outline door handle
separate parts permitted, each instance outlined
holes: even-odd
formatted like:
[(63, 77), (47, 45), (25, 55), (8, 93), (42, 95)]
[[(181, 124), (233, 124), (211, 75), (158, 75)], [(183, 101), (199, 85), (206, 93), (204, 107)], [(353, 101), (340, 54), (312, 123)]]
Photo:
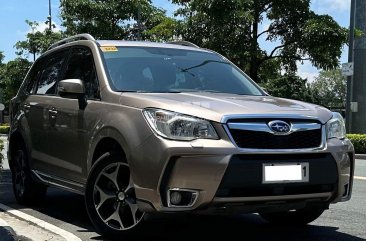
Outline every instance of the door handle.
[(58, 112), (57, 113), (56, 107), (55, 109), (54, 107), (50, 109), (49, 112), (51, 118), (54, 119), (55, 119)]
[(23, 106), (26, 111), (29, 111), (31, 107), (29, 104), (24, 104)]

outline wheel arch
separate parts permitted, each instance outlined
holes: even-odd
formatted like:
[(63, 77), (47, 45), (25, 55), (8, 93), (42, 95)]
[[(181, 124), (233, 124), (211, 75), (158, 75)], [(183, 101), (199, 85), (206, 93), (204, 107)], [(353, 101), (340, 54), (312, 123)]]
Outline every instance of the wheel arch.
[(19, 131), (15, 131), (9, 135), (8, 154), (8, 158), (9, 166), (11, 169), (13, 165), (13, 161), (14, 151), (16, 151), (16, 148), (19, 143), (23, 143), (25, 146), (27, 151), (28, 157), (29, 155), (29, 150), (27, 147), (27, 145), (24, 136)]
[(113, 150), (119, 152), (127, 160), (128, 153), (128, 149), (127, 142), (119, 132), (119, 131), (112, 127), (105, 127), (98, 132), (92, 139), (91, 143), (91, 147), (88, 155), (87, 172), (89, 174), (91, 170), (98, 160), (99, 157), (105, 153)]

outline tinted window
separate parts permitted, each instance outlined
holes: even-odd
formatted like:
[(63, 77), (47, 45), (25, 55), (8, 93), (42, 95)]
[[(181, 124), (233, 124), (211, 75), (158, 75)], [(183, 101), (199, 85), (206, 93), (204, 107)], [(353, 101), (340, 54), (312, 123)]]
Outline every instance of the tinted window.
[(22, 88), (23, 92), (24, 93), (28, 95), (29, 94), (34, 94), (34, 89), (37, 83), (37, 80), (41, 72), (42, 72), (40, 68), (40, 62), (36, 62), (32, 67), (26, 78), (26, 79)]
[(191, 92), (195, 91), (206, 92), (221, 92), (246, 95), (262, 95), (262, 93), (251, 80), (240, 71), (236, 67), (220, 56), (209, 52), (162, 48), (146, 47), (119, 47), (112, 51), (104, 52), (104, 56), (109, 73), (111, 86), (117, 91), (165, 92)]
[(39, 78), (38, 83), (36, 94), (40, 94), (55, 95), (56, 93), (57, 81), (59, 80), (61, 73), (63, 65), (67, 56), (67, 52), (62, 52), (51, 55), (47, 58), (43, 60), (41, 67), (42, 71)]
[(96, 74), (93, 58), (91, 51), (88, 48), (79, 48), (74, 48), (68, 63), (65, 74), (64, 79), (79, 79), (84, 82), (86, 94), (89, 99), (99, 99), (99, 87), (98, 80)]

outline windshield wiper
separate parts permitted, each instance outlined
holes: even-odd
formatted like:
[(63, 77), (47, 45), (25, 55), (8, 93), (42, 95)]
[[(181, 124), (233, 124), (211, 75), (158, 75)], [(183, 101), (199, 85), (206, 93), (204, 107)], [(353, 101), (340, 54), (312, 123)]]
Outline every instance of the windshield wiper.
[(203, 66), (209, 63), (218, 63), (229, 64), (229, 63), (224, 61), (210, 60), (206, 60), (204, 61), (200, 64), (190, 67), (186, 68), (183, 69), (182, 67), (181, 71), (184, 72), (188, 72), (188, 70)]

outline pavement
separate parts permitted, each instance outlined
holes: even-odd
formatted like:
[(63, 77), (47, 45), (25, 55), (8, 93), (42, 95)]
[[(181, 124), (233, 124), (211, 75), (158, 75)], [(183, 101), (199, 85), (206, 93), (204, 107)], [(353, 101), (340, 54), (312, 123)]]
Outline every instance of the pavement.
[(7, 211), (0, 211), (0, 227), (2, 223), (5, 225), (0, 228), (0, 240), (3, 241), (52, 241), (65, 241), (65, 239), (56, 234), (53, 233), (35, 224), (29, 222), (13, 215)]
[[(1, 241), (12, 241), (19, 240), (17, 237), (16, 233), (13, 228), (9, 225), (7, 221), (5, 221), (4, 216), (4, 211), (0, 210), (0, 233)], [(5, 146), (7, 145), (6, 140), (7, 136), (5, 135), (0, 134), (0, 139), (4, 141)], [(6, 168), (7, 169), (9, 168), (7, 162), (5, 162), (2, 164), (4, 169)], [(6, 158), (6, 153), (5, 148), (2, 152), (2, 153)], [(1, 180), (1, 173), (0, 175), (0, 182)]]
[[(0, 219), (0, 236), (2, 241), (15, 241), (17, 240), (17, 236), (15, 232), (7, 222), (1, 218)], [(2, 216), (2, 213), (0, 213), (0, 216)]]

